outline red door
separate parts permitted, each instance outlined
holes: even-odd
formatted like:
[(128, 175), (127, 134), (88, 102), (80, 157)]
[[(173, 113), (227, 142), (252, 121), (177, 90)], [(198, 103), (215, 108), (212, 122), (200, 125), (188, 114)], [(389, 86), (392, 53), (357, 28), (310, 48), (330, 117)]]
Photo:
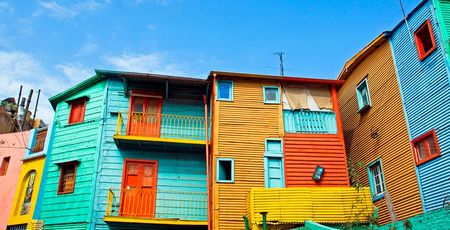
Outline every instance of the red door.
[(121, 196), (120, 215), (123, 216), (154, 217), (156, 196), (157, 161), (141, 161), (125, 160)]
[(131, 106), (128, 135), (144, 136), (159, 137), (160, 133), (161, 113), (162, 98), (138, 97), (131, 97)]

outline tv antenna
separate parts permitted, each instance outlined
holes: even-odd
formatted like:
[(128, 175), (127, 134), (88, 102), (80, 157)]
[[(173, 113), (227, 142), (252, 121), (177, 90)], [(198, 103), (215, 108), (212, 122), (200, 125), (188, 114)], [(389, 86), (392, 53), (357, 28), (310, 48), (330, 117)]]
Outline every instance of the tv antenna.
[(283, 58), (284, 52), (275, 52), (274, 55), (277, 55), (279, 57), (280, 63), (280, 76), (284, 76), (284, 65)]

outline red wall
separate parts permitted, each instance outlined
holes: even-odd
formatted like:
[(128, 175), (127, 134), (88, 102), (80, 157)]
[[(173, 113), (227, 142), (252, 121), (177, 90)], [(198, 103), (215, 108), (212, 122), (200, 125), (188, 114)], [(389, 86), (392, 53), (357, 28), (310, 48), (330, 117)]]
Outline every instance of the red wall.
[[(338, 134), (294, 134), (286, 133), (284, 138), (285, 168), (285, 180), (286, 187), (317, 186), (326, 186), (330, 187), (335, 186), (349, 186), (345, 149), (344, 143), (340, 141)], [(312, 179), (312, 175), (317, 165), (319, 165), (325, 168), (324, 173), (320, 182), (317, 182)]]

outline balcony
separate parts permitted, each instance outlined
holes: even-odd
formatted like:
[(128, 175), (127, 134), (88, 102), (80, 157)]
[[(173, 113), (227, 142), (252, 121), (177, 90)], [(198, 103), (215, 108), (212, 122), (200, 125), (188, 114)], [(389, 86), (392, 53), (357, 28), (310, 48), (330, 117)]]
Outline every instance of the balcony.
[(119, 112), (116, 130), (114, 137), (117, 143), (124, 140), (147, 141), (155, 142), (178, 143), (205, 145), (206, 141), (205, 118), (200, 116), (190, 116), (169, 114), (149, 113), (142, 113), (134, 112), (130, 113), (126, 112)]
[(47, 133), (47, 129), (44, 130), (40, 131), (39, 131), (36, 136), (36, 138), (32, 151), (32, 153), (35, 153), (43, 151), (46, 137)]
[(104, 221), (111, 223), (126, 223), (149, 224), (172, 225), (197, 226), (207, 226), (207, 192), (174, 191), (135, 189), (111, 189), (109, 190)]
[(344, 187), (324, 188), (326, 187), (314, 187), (308, 188), (303, 187), (299, 188), (286, 188), (274, 189), (254, 188), (250, 191), (247, 201), (247, 215), (249, 222), (253, 229), (258, 229), (258, 225), (262, 225), (262, 217), (261, 212), (267, 212), (267, 225), (293, 224), (302, 224), (308, 220), (320, 223), (338, 224), (356, 221), (363, 223), (368, 221), (373, 212), (373, 205), (369, 188), (360, 188), (359, 191), (354, 188)]
[(285, 133), (294, 133), (327, 134), (336, 134), (337, 130), (336, 117), (334, 112), (330, 111), (321, 111), (299, 110), (293, 110), (295, 111), (288, 110), (284, 110), (283, 113)]

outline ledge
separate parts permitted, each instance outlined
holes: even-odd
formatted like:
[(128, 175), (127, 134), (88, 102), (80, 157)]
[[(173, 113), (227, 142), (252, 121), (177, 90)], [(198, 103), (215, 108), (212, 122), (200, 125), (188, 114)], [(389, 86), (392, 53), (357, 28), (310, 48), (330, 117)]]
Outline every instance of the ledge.
[(147, 218), (129, 217), (110, 216), (106, 216), (102, 218), (105, 222), (116, 223), (130, 223), (151, 224), (170, 225), (203, 226), (208, 226), (208, 221), (190, 220), (168, 219), (151, 219)]
[(112, 137), (116, 140), (120, 140), (139, 141), (160, 142), (173, 143), (192, 144), (201, 145), (205, 145), (207, 141), (201, 140), (192, 140), (186, 139), (166, 138), (154, 137), (136, 136), (115, 135)]

